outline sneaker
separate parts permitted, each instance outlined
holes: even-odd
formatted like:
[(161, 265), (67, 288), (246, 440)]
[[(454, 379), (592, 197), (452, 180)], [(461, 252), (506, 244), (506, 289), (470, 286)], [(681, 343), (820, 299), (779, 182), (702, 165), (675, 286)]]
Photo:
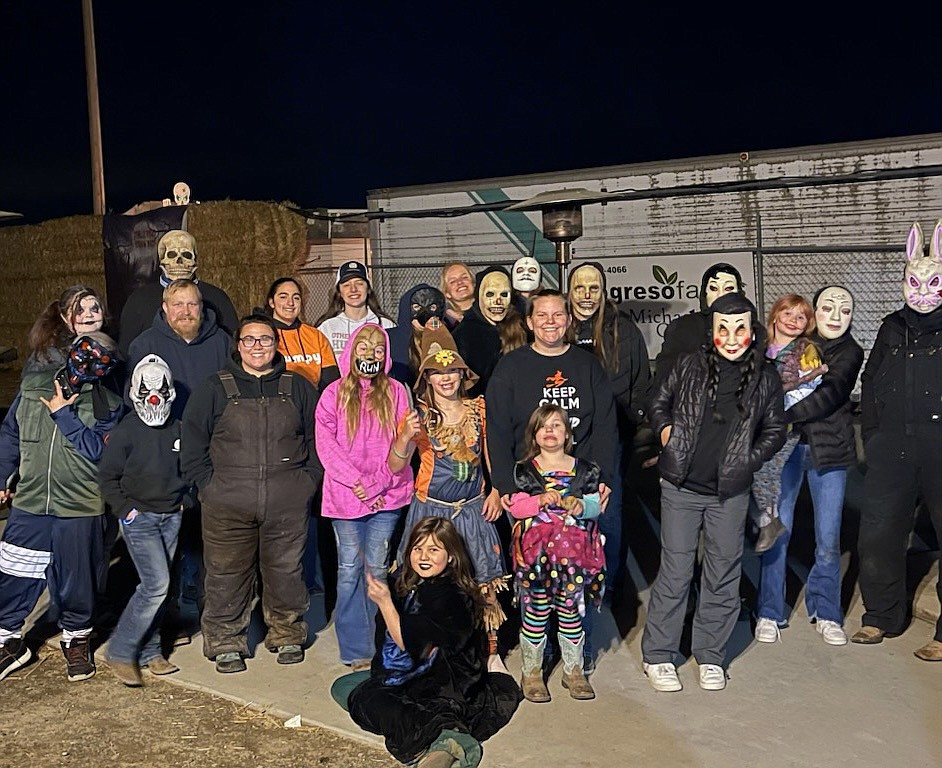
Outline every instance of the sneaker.
[(225, 674), (242, 672), (247, 669), (245, 662), (240, 653), (236, 652), (228, 652), (219, 654), (215, 658), (215, 668), (217, 672)]
[(60, 646), (67, 663), (67, 675), (69, 681), (80, 681), (93, 677), (96, 672), (94, 657), (90, 647), (89, 638), (74, 638), (68, 646), (60, 640)]
[(656, 691), (665, 692), (676, 692), (682, 690), (682, 685), (677, 674), (676, 668), (673, 663), (661, 663), (653, 664), (643, 663), (643, 670), (650, 684)]
[(372, 664), (372, 660), (368, 659), (359, 659), (353, 661), (350, 665), (351, 671), (355, 672), (366, 671), (371, 669)]
[(758, 618), (755, 629), (755, 638), (758, 642), (767, 643), (773, 643), (781, 639), (781, 635), (780, 628), (774, 620), (767, 618)]
[(847, 636), (840, 624), (833, 621), (819, 619), (816, 623), (816, 630), (827, 644), (834, 646), (842, 646), (847, 644), (848, 640)]
[(285, 665), (299, 663), (303, 661), (304, 657), (304, 651), (300, 645), (293, 644), (289, 645), (279, 646), (277, 650), (277, 663)]
[(726, 686), (726, 673), (722, 666), (711, 664), (699, 664), (699, 684), (702, 690), (715, 691), (723, 690)]
[(0, 680), (4, 679), (8, 675), (18, 669), (26, 665), (32, 656), (32, 653), (23, 639), (14, 637), (10, 639), (0, 647)]

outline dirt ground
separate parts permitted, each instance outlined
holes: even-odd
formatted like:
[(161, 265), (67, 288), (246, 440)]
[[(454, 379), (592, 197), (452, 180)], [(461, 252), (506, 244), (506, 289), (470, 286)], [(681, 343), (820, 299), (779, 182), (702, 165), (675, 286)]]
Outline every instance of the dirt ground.
[(384, 751), (356, 741), (345, 739), (330, 731), (313, 727), (287, 728), (277, 719), (213, 695), (190, 690), (147, 675), (144, 688), (129, 688), (118, 682), (99, 655), (97, 676), (87, 681), (68, 682), (63, 657), (57, 649), (45, 644), (38, 649), (38, 658), (0, 682), (0, 768), (66, 768), (70, 766), (122, 768), (145, 766), (152, 768), (291, 768), (321, 766), (343, 768), (384, 768), (400, 765)]

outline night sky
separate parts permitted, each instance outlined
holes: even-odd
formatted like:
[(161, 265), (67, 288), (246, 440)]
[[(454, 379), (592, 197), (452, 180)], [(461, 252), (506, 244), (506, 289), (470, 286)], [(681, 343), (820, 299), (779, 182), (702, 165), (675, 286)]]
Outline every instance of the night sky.
[[(665, 2), (646, 9), (603, 10), (581, 2), (567, 12), (543, 2), (533, 10), (512, 3), (382, 4), (302, 2), (242, 3), (188, 2), (139, 3), (97, 1), (95, 17), (107, 206), (120, 212), (141, 201), (169, 197), (174, 181), (187, 180), (196, 199), (290, 200), (304, 207), (363, 207), (369, 189), (916, 134), (942, 131), (942, 5), (911, 12), (898, 3), (848, 18), (809, 6), (756, 4), (748, 12), (681, 13)], [(0, 151), (0, 209), (24, 213), (27, 221), (92, 212), (81, 2), (10, 1), (0, 5), (0, 60), (4, 79), (2, 147)]]

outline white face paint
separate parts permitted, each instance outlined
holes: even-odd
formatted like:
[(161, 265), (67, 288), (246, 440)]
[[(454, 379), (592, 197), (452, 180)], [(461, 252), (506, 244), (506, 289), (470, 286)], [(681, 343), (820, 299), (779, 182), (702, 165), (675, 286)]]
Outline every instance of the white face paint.
[(573, 316), (580, 321), (587, 320), (597, 312), (603, 300), (603, 279), (601, 273), (593, 266), (585, 265), (577, 268), (572, 274), (570, 282), (570, 306)]
[(845, 334), (851, 323), (853, 315), (853, 297), (845, 290), (838, 287), (828, 287), (822, 291), (818, 298), (815, 310), (816, 329), (822, 338), (830, 340), (836, 339)]
[(735, 314), (724, 314), (716, 313), (712, 315), (712, 327), (713, 343), (720, 355), (731, 361), (737, 360), (743, 356), (752, 343), (752, 322), (750, 312)]
[(740, 287), (735, 276), (729, 273), (720, 271), (715, 276), (708, 279), (705, 287), (706, 307), (711, 306), (716, 299), (722, 295), (740, 290)]
[(541, 272), (539, 264), (534, 258), (526, 256), (517, 260), (514, 264), (512, 270), (512, 285), (515, 290), (528, 293), (536, 291), (539, 287), (541, 280)]
[(495, 324), (502, 320), (506, 315), (507, 310), (510, 305), (511, 287), (510, 281), (506, 275), (501, 272), (493, 272), (486, 275), (482, 281), (479, 293), (479, 303), (482, 314), (490, 323)]

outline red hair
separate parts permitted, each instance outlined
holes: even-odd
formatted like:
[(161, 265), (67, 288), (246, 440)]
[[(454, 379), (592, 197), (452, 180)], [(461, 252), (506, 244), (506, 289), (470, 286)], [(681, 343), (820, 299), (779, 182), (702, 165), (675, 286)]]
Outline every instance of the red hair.
[(789, 309), (798, 309), (804, 314), (808, 321), (803, 336), (808, 336), (814, 331), (816, 326), (814, 309), (808, 301), (802, 296), (794, 293), (790, 293), (782, 296), (774, 302), (769, 312), (767, 320), (767, 326), (771, 338), (774, 338), (774, 322), (778, 315), (782, 312)]

